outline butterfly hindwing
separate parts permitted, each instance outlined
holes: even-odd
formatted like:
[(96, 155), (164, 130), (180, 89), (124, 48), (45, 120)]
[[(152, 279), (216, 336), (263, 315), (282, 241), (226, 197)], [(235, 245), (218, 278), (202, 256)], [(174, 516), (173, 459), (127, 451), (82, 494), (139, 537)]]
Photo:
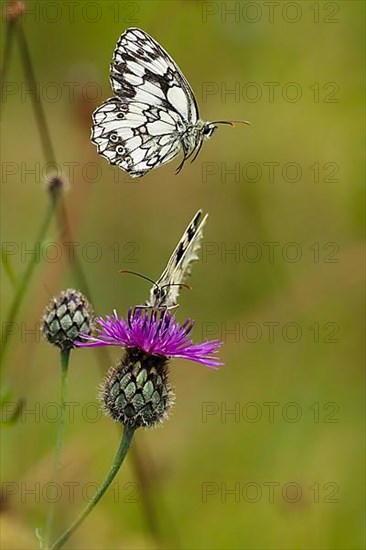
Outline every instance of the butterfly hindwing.
[[(107, 158), (111, 164), (115, 164), (135, 177), (142, 175), (156, 166), (164, 164), (177, 155), (180, 149), (180, 144), (174, 137), (172, 133), (175, 126), (173, 119), (160, 119), (157, 110), (140, 103), (133, 103), (127, 104), (122, 102), (117, 98), (111, 98), (95, 111), (93, 117), (94, 122), (93, 141), (98, 145), (98, 152)], [(148, 134), (149, 121), (154, 123), (154, 129), (155, 135)], [(171, 129), (170, 133), (166, 131), (167, 127)]]
[(170, 258), (166, 267), (159, 279), (150, 292), (150, 299), (147, 303), (148, 306), (158, 308), (164, 307), (169, 308), (176, 306), (181, 284), (189, 277), (192, 262), (198, 259), (198, 251), (200, 248), (203, 235), (203, 227), (207, 219), (208, 213), (202, 219), (202, 210), (199, 210), (191, 221)]

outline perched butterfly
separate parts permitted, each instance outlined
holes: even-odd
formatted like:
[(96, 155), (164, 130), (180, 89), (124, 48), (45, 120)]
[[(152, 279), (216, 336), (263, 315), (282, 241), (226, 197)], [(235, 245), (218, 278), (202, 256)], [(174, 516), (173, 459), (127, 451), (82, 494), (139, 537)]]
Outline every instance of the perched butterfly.
[(191, 270), (191, 263), (198, 259), (198, 253), (203, 235), (203, 227), (207, 219), (208, 213), (202, 219), (202, 210), (199, 210), (189, 224), (169, 260), (166, 267), (157, 282), (151, 281), (150, 279), (139, 274), (128, 270), (122, 270), (122, 272), (135, 274), (153, 282), (153, 286), (150, 291), (150, 295), (149, 299), (144, 306), (136, 306), (139, 308), (149, 307), (148, 308), (160, 309), (164, 308), (169, 309), (176, 307), (178, 304), (177, 300), (179, 295), (180, 287), (185, 286), (185, 281), (190, 274)]
[[(200, 120), (196, 99), (188, 82), (172, 58), (157, 42), (141, 29), (129, 28), (121, 36), (114, 51), (110, 72), (110, 81), (115, 96), (104, 103), (93, 113), (92, 141), (96, 144), (99, 153), (134, 177), (141, 177), (151, 170), (168, 162), (182, 152), (183, 158), (177, 169), (176, 174), (180, 171), (186, 160), (195, 153), (192, 162), (197, 156), (205, 139), (209, 139), (217, 128), (216, 124), (228, 124), (233, 126), (235, 121), (224, 121), (204, 122)], [(249, 124), (246, 120), (237, 122)]]

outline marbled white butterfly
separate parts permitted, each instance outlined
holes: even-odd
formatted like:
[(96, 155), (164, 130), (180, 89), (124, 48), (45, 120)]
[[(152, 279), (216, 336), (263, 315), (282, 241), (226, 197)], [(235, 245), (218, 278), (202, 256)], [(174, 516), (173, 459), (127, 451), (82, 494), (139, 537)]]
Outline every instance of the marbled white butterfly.
[[(114, 51), (110, 72), (110, 80), (115, 97), (109, 99), (93, 113), (93, 121), (92, 140), (97, 146), (99, 153), (134, 177), (141, 177), (151, 170), (168, 162), (182, 152), (183, 158), (177, 169), (176, 174), (180, 171), (186, 160), (195, 153), (192, 162), (197, 156), (205, 139), (209, 138), (217, 128), (216, 124), (228, 124), (233, 126), (235, 121), (224, 121), (204, 122), (200, 120), (196, 99), (188, 82), (172, 58), (157, 42), (141, 29), (129, 28), (121, 36)], [(237, 122), (249, 124), (246, 120)]]
[(169, 260), (166, 267), (157, 282), (130, 270), (122, 270), (123, 273), (132, 273), (153, 282), (153, 286), (150, 291), (150, 295), (149, 299), (144, 306), (135, 306), (139, 308), (170, 309), (176, 307), (180, 289), (184, 284), (186, 280), (190, 275), (192, 262), (198, 259), (198, 253), (203, 235), (203, 227), (207, 219), (208, 213), (202, 219), (202, 210), (199, 210), (189, 224)]

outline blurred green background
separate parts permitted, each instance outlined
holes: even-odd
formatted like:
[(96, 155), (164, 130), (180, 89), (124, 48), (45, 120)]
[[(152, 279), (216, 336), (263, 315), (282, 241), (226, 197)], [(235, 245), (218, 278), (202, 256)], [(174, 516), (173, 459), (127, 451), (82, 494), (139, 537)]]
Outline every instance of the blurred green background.
[[(364, 3), (356, 1), (318, 2), (206, 2), (195, 1), (71, 2), (27, 2), (29, 10), (23, 21), (58, 163), (71, 182), (66, 201), (75, 245), (86, 274), (96, 312), (103, 315), (117, 308), (120, 314), (147, 297), (149, 286), (137, 278), (118, 275), (118, 270), (127, 267), (157, 279), (190, 218), (199, 207), (209, 214), (200, 261), (194, 265), (190, 292), (182, 290), (178, 318), (196, 318), (195, 339), (217, 337), (225, 341), (220, 354), (226, 365), (216, 372), (184, 361), (173, 361), (170, 375), (178, 397), (171, 419), (159, 429), (137, 432), (134, 460), (131, 454), (118, 476), (118, 482), (65, 547), (69, 548), (332, 549), (364, 549), (364, 294), (363, 289)], [(153, 36), (175, 59), (195, 91), (203, 120), (248, 119), (252, 126), (221, 127), (204, 146), (197, 161), (175, 176), (177, 160), (139, 180), (131, 180), (99, 156), (90, 140), (90, 113), (111, 94), (108, 77), (112, 53), (119, 35), (129, 26), (139, 26)], [(7, 358), (2, 382), (26, 402), (22, 419), (2, 433), (2, 548), (38, 548), (34, 528), (43, 526), (47, 510), (47, 483), (51, 474), (56, 425), (51, 410), (59, 395), (59, 352), (41, 340), (37, 330), (43, 308), (63, 288), (79, 285), (54, 223), (22, 308)], [(23, 273), (47, 204), (44, 182), (45, 162), (16, 43), (12, 52), (2, 106), (2, 241), (13, 249), (11, 260), (17, 275)], [(88, 403), (92, 418), (102, 374), (121, 354), (114, 348), (103, 366), (95, 350), (76, 351), (71, 357), (69, 399), (76, 404), (67, 424), (60, 499), (57, 505), (57, 533), (67, 527), (108, 470), (119, 442), (118, 429), (109, 418), (88, 419)], [(3, 328), (15, 289), (2, 271)], [(137, 458), (145, 480), (135, 474)], [(72, 482), (76, 482), (74, 497), (69, 497)]]

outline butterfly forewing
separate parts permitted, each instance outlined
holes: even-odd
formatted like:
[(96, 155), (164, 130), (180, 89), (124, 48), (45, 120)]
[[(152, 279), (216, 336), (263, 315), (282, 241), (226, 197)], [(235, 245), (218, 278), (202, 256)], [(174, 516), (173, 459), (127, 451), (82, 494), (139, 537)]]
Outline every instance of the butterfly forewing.
[(196, 125), (198, 120), (198, 109), (194, 95), (186, 79), (176, 64), (160, 45), (141, 29), (129, 28), (122, 34), (115, 49), (111, 69), (111, 84), (116, 97), (108, 100), (94, 112), (92, 140), (98, 146), (98, 152), (107, 158), (111, 164), (116, 164), (134, 176), (140, 176), (154, 168), (172, 160), (182, 149), (180, 135), (184, 134), (187, 125)]
[(114, 51), (113, 62), (111, 66), (111, 83), (114, 93), (122, 99), (128, 98), (138, 100), (141, 96), (145, 103), (159, 107), (163, 106), (175, 110), (178, 115), (188, 123), (196, 124), (198, 117), (198, 109), (195, 97), (188, 82), (175, 62), (165, 50), (150, 36), (139, 28), (129, 28), (121, 36)]
[(190, 273), (192, 262), (198, 259), (198, 251), (200, 248), (203, 235), (203, 227), (207, 219), (208, 213), (202, 219), (202, 210), (199, 210), (191, 221), (170, 258), (166, 267), (156, 284), (150, 291), (150, 300), (146, 303), (149, 307), (160, 308), (164, 307), (169, 308), (176, 306), (181, 284), (185, 282)]

